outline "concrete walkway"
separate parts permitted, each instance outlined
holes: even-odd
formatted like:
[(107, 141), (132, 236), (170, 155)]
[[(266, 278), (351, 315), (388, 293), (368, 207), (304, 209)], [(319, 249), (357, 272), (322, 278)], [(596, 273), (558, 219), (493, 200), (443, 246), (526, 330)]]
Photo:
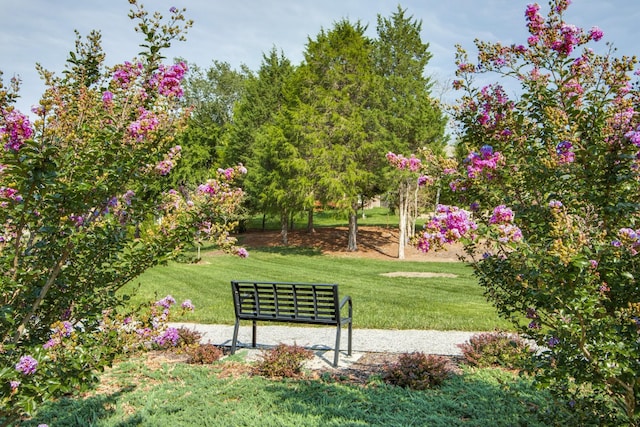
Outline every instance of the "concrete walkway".
[[(372, 352), (399, 353), (422, 352), (427, 354), (450, 355), (461, 355), (458, 345), (467, 341), (477, 332), (421, 330), (399, 330), (353, 329), (353, 357), (347, 357), (347, 329), (343, 327), (341, 336), (339, 368), (354, 363), (363, 353)], [(336, 328), (329, 327), (271, 326), (258, 322), (256, 342), (259, 350), (282, 344), (297, 345), (312, 349), (316, 355), (316, 364), (332, 365)], [(187, 323), (171, 323), (172, 327), (183, 327), (195, 330), (202, 334), (201, 342), (225, 346), (231, 346), (233, 334), (233, 325), (210, 325)], [(251, 349), (251, 326), (241, 326), (238, 337), (238, 351), (246, 347), (250, 359), (255, 356), (256, 350)]]

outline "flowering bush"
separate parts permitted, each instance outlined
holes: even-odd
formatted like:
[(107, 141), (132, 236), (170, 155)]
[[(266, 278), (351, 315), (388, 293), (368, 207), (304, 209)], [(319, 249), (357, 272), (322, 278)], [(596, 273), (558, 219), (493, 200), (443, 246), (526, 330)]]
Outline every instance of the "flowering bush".
[(113, 313), (126, 297), (116, 291), (146, 269), (175, 256), (199, 234), (208, 236), (226, 250), (246, 256), (227, 235), (243, 192), (233, 185), (233, 177), (246, 171), (241, 165), (221, 172), (205, 184), (208, 191), (170, 190), (163, 179), (179, 160), (181, 148), (175, 145), (175, 136), (184, 126), (189, 110), (180, 105), (181, 80), (186, 70), (185, 63), (162, 65), (160, 52), (189, 27), (182, 11), (172, 8), (168, 22), (158, 14), (150, 15), (133, 0), (131, 17), (138, 21), (137, 30), (145, 36), (144, 52), (134, 61), (105, 69), (99, 33), (92, 32), (85, 41), (79, 38), (63, 78), (41, 69), (47, 88), (31, 120), (12, 106), (19, 90), (16, 80), (7, 88), (0, 82), (0, 317), (0, 424), (11, 422), (23, 414), (31, 413), (40, 401), (82, 390), (94, 383), (96, 372), (110, 363), (117, 354), (138, 346), (141, 340), (149, 345), (163, 346), (175, 343), (176, 330), (157, 328), (166, 320), (164, 310), (174, 302), (167, 298), (154, 307), (148, 321), (137, 324), (132, 316), (121, 318)]
[[(473, 211), (473, 217), (453, 207), (440, 213), (443, 217), (432, 224), (428, 235), (417, 243), (425, 251), (457, 237), (467, 237), (452, 216), (457, 214), (464, 223), (476, 222), (478, 239), (467, 241), (469, 258), (487, 295), (504, 317), (511, 319), (520, 332), (537, 342), (542, 350), (537, 356), (536, 378), (542, 385), (553, 388), (574, 410), (593, 411), (603, 424), (638, 424), (640, 389), (640, 291), (637, 282), (640, 272), (638, 229), (640, 201), (640, 155), (638, 142), (640, 97), (637, 84), (631, 85), (636, 58), (614, 58), (612, 49), (603, 57), (587, 46), (604, 38), (597, 26), (586, 31), (563, 21), (569, 0), (552, 0), (546, 17), (537, 4), (528, 5), (524, 15), (530, 35), (525, 44), (507, 45), (477, 41), (478, 57), (474, 65), (460, 46), (457, 53), (458, 77), (453, 86), (464, 92), (453, 113), (460, 125), (459, 152), (470, 152), (457, 176), (452, 176), (451, 186), (461, 203)], [(476, 88), (475, 76), (490, 73), (513, 78), (520, 85), (519, 98), (511, 101), (499, 84)], [(615, 402), (617, 409), (610, 411), (609, 402)]]

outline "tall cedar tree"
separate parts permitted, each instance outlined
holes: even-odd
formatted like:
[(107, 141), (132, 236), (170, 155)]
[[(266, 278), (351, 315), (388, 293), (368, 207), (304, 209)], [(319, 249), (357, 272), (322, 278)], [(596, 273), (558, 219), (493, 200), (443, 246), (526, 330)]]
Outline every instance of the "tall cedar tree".
[(312, 208), (313, 202), (308, 178), (310, 174), (308, 161), (304, 157), (304, 146), (292, 116), (297, 108), (299, 87), (293, 68), (288, 59), (272, 50), (269, 56), (265, 56), (259, 74), (260, 88), (269, 89), (271, 117), (254, 132), (251, 148), (251, 155), (248, 161), (249, 171), (245, 185), (257, 208), (264, 214), (275, 214), (281, 218), (281, 232), (283, 244), (288, 244), (287, 236), (289, 219), (293, 214), (307, 208)]
[(304, 132), (311, 149), (312, 157), (310, 165), (317, 177), (318, 195), (321, 200), (334, 202), (337, 208), (344, 210), (349, 215), (349, 228), (348, 251), (357, 251), (357, 213), (360, 197), (376, 186), (386, 147), (379, 137), (380, 127), (372, 104), (373, 96), (378, 81), (375, 76), (372, 51), (374, 42), (365, 36), (366, 26), (342, 20), (336, 23), (331, 31), (321, 30), (315, 40), (309, 39), (304, 54), (305, 60), (301, 68), (303, 89), (301, 95), (303, 105), (299, 117), (303, 122)]

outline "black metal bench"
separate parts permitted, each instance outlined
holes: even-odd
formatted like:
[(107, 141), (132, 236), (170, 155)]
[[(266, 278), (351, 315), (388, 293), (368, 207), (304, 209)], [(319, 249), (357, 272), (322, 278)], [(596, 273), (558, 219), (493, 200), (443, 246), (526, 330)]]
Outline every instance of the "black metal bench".
[[(253, 322), (252, 336), (252, 345), (256, 348), (256, 321), (288, 322), (336, 326), (336, 336), (334, 362), (334, 366), (338, 366), (341, 332), (342, 325), (348, 325), (348, 356), (352, 351), (352, 302), (350, 297), (346, 296), (339, 300), (337, 284), (237, 281), (231, 281), (235, 314), (235, 325), (232, 344), (231, 353), (235, 353), (239, 328), (241, 320), (249, 320)], [(347, 305), (347, 313), (342, 312)]]

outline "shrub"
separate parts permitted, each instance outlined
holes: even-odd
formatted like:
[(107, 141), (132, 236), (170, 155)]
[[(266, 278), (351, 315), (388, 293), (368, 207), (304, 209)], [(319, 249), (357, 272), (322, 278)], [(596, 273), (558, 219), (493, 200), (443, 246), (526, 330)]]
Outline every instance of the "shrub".
[(441, 385), (444, 380), (449, 377), (451, 373), (447, 366), (447, 358), (443, 356), (431, 355), (426, 355), (421, 352), (415, 352), (411, 353), (405, 353), (400, 355), (398, 361), (385, 368), (383, 373), (382, 378), (385, 383), (415, 390), (423, 390)]
[(302, 372), (303, 362), (313, 357), (313, 352), (300, 346), (292, 345), (280, 344), (274, 348), (263, 351), (261, 356), (262, 358), (255, 367), (255, 374), (273, 378), (292, 378), (299, 377)]
[(186, 362), (193, 364), (210, 364), (215, 362), (219, 360), (223, 355), (223, 351), (218, 347), (212, 344), (201, 344), (189, 350), (189, 358)]
[(180, 327), (177, 331), (178, 331), (179, 340), (178, 341), (178, 346), (183, 348), (188, 347), (198, 346), (202, 337), (202, 333), (199, 332), (194, 329), (189, 329), (184, 327)]
[(521, 338), (517, 335), (500, 332), (494, 332), (490, 333), (482, 333), (473, 335), (468, 342), (457, 345), (462, 351), (466, 363), (472, 366), (484, 368), (485, 367), (497, 366), (505, 368), (522, 368), (525, 362), (530, 356), (532, 351), (529, 345)]

